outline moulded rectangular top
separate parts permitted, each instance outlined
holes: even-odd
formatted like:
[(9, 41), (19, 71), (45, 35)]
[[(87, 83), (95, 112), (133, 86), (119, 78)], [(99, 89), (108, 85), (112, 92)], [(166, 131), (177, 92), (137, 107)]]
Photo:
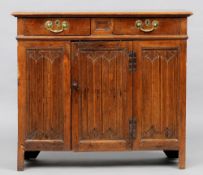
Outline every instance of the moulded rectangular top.
[(141, 16), (146, 17), (144, 16), (151, 17), (149, 16), (158, 17), (186, 17), (192, 15), (192, 12), (188, 11), (182, 11), (184, 10), (178, 11), (173, 11), (169, 10), (171, 11), (119, 11), (121, 12), (117, 11), (113, 12), (114, 11), (104, 12), (81, 12), (77, 11), (71, 12), (16, 12), (12, 13), (13, 16), (18, 17), (139, 17)]

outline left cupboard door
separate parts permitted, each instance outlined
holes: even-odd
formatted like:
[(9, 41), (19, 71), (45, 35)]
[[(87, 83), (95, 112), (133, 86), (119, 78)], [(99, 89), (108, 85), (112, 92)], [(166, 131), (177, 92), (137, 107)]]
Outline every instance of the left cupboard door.
[(71, 146), (70, 145), (70, 100), (71, 95), (70, 84), (70, 42), (59, 42), (43, 41), (39, 42), (35, 41), (19, 41), (18, 44), (18, 116), (18, 125), (19, 131), (18, 136), (19, 146), (23, 146), (24, 151), (31, 150), (69, 150)]

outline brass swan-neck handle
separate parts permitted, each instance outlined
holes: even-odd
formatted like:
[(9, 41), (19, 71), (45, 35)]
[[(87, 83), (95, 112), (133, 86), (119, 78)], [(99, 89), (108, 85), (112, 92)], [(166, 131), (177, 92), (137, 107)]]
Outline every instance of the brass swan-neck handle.
[(152, 22), (148, 19), (146, 19), (144, 23), (147, 28), (144, 28), (143, 22), (141, 20), (137, 20), (135, 23), (135, 26), (140, 30), (147, 33), (147, 32), (151, 32), (157, 29), (159, 25), (159, 22), (157, 20), (153, 20)]
[(53, 22), (49, 20), (45, 22), (45, 28), (49, 31), (54, 33), (58, 33), (63, 32), (63, 31), (68, 29), (69, 27), (69, 23), (67, 21), (63, 21), (61, 24), (60, 20), (56, 19), (58, 20), (55, 20), (55, 22)]

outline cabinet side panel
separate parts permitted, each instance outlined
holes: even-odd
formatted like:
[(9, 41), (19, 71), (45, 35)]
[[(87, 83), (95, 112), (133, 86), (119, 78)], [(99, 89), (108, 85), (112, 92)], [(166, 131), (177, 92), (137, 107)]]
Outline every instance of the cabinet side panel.
[(24, 139), (25, 125), (24, 120), (25, 122), (26, 110), (26, 60), (24, 56), (23, 55), (24, 49), (23, 44), (22, 42), (18, 42), (18, 148), (17, 165), (17, 169), (19, 170), (23, 170), (24, 168)]
[(182, 41), (184, 42), (181, 42), (181, 49), (182, 51), (180, 57), (181, 59), (179, 67), (180, 67), (180, 97), (179, 101), (180, 103), (180, 107), (179, 124), (180, 122), (179, 131), (179, 141), (180, 139), (179, 148), (179, 168), (185, 168), (186, 158), (186, 65), (187, 61), (186, 54), (187, 45), (186, 41)]
[(25, 118), (26, 114), (26, 60), (24, 56), (23, 55), (24, 49), (23, 44), (22, 42), (18, 42), (18, 141), (19, 145), (23, 144), (24, 142), (24, 122), (23, 122)]

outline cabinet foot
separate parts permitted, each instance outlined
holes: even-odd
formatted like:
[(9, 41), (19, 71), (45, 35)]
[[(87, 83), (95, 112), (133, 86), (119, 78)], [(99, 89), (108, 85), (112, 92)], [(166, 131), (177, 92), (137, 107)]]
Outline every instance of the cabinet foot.
[(173, 150), (164, 150), (165, 155), (166, 153), (167, 158), (169, 158), (174, 159), (179, 157), (179, 151)]
[(168, 158), (172, 159), (179, 158), (179, 164), (178, 162), (179, 169), (185, 169), (185, 152), (180, 150), (181, 151), (168, 150), (164, 150), (164, 152)]
[(24, 147), (23, 146), (19, 146), (18, 148), (17, 163), (17, 170), (19, 171), (23, 171), (24, 169)]
[(182, 152), (180, 149), (179, 154), (179, 169), (185, 169), (186, 165), (185, 164), (185, 151), (182, 150)]
[(36, 159), (40, 152), (41, 151), (25, 151), (24, 155), (24, 159), (27, 160), (29, 160)]

